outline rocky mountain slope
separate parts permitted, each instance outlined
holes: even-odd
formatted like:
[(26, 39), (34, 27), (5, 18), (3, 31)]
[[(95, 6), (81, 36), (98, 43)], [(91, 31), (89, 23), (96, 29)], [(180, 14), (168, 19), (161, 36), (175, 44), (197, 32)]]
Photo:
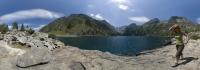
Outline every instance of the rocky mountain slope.
[(103, 52), (92, 50), (82, 50), (71, 46), (67, 46), (62, 43), (62, 42), (49, 38), (48, 39), (48, 34), (37, 32), (31, 35), (26, 32), (11, 31), (5, 34), (0, 34), (0, 70), (199, 70), (200, 68), (200, 59), (198, 59), (200, 56), (200, 40), (190, 40), (188, 44), (187, 44), (183, 53), (184, 55), (184, 59), (180, 61), (180, 65), (177, 67), (171, 67), (171, 65), (174, 62), (172, 57), (175, 53), (175, 49), (176, 50), (174, 45), (165, 46), (165, 47), (152, 50), (148, 51), (142, 52), (137, 56), (119, 56), (111, 54), (107, 52)]
[(173, 16), (166, 22), (167, 21), (162, 21), (157, 18), (155, 18), (151, 20), (140, 26), (131, 27), (127, 27), (125, 31), (124, 35), (138, 35), (142, 36), (140, 35), (147, 36), (167, 36), (171, 35), (171, 33), (168, 29), (174, 24), (178, 24), (182, 27), (184, 32), (193, 32), (200, 31), (200, 25), (191, 21), (188, 19), (184, 17)]
[(115, 35), (119, 33), (114, 29), (115, 28), (106, 21), (104, 20), (97, 20), (88, 16), (84, 14), (73, 14), (69, 16), (59, 18), (52, 22), (47, 25), (40, 30), (42, 32), (53, 34), (70, 35), (105, 35), (103, 36), (110, 35)]

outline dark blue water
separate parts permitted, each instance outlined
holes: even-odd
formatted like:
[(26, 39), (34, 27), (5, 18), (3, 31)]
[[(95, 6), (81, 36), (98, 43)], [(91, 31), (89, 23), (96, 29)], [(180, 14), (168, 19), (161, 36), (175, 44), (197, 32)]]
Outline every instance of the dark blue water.
[(128, 36), (123, 36), (107, 37), (99, 37), (93, 36), (89, 36), (87, 37), (58, 37), (59, 40), (63, 42), (67, 45), (75, 46), (81, 49), (94, 50), (99, 50), (105, 52), (109, 52), (113, 54), (120, 55), (134, 55), (140, 52), (145, 50), (149, 50), (161, 47), (164, 43), (166, 39), (167, 40), (170, 38), (160, 37), (144, 37)]

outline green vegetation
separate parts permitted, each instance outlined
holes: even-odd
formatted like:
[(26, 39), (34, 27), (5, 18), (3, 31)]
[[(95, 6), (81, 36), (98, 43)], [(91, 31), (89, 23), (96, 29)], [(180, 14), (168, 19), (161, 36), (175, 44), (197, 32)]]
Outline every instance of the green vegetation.
[(90, 17), (86, 15), (82, 14), (74, 14), (67, 17), (63, 17), (56, 20), (52, 22), (46, 26), (41, 29), (40, 31), (42, 32), (51, 33), (49, 34), (64, 35), (103, 35), (105, 36), (116, 35), (118, 34), (114, 27), (104, 20), (97, 20)]
[(3, 35), (4, 34), (8, 31), (9, 31), (8, 25), (4, 24), (0, 24), (0, 31)]
[(26, 30), (29, 34), (33, 34), (35, 31), (31, 28), (27, 30)]
[(30, 34), (33, 34), (35, 32), (31, 27), (27, 26), (26, 25), (26, 29), (25, 27), (22, 23), (21, 26), (21, 27), (22, 28), (18, 29), (18, 23), (16, 22), (15, 21), (12, 25), (12, 29), (16, 30), (14, 29), (22, 31), (26, 31)]
[(14, 29), (18, 30), (18, 23), (16, 22), (15, 21), (12, 25), (12, 29)]
[(25, 31), (24, 25), (22, 23), (20, 31)]

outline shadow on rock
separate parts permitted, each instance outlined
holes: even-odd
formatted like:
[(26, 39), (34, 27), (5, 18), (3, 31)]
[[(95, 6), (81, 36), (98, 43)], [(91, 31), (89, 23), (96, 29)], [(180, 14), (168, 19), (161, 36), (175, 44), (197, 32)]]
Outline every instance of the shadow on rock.
[(181, 60), (186, 60), (178, 65), (184, 65), (194, 60), (198, 60), (198, 58), (190, 57), (186, 57)]
[(16, 66), (20, 68), (27, 68), (36, 66), (41, 65), (48, 64), (50, 62), (40, 62), (42, 63), (35, 64), (28, 66), (24, 67), (17, 65)]
[(185, 65), (190, 62), (194, 60), (198, 60), (198, 58), (190, 57), (186, 57), (180, 60), (185, 60), (177, 65), (173, 66), (174, 67), (178, 67), (180, 65)]

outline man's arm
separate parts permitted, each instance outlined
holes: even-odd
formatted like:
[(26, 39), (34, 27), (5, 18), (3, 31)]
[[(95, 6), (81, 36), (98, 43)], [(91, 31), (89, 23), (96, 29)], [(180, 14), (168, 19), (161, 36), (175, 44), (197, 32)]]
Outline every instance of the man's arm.
[(185, 44), (187, 44), (189, 42), (189, 38), (187, 33), (183, 32), (182, 31), (182, 36), (183, 34), (186, 38), (186, 40)]

